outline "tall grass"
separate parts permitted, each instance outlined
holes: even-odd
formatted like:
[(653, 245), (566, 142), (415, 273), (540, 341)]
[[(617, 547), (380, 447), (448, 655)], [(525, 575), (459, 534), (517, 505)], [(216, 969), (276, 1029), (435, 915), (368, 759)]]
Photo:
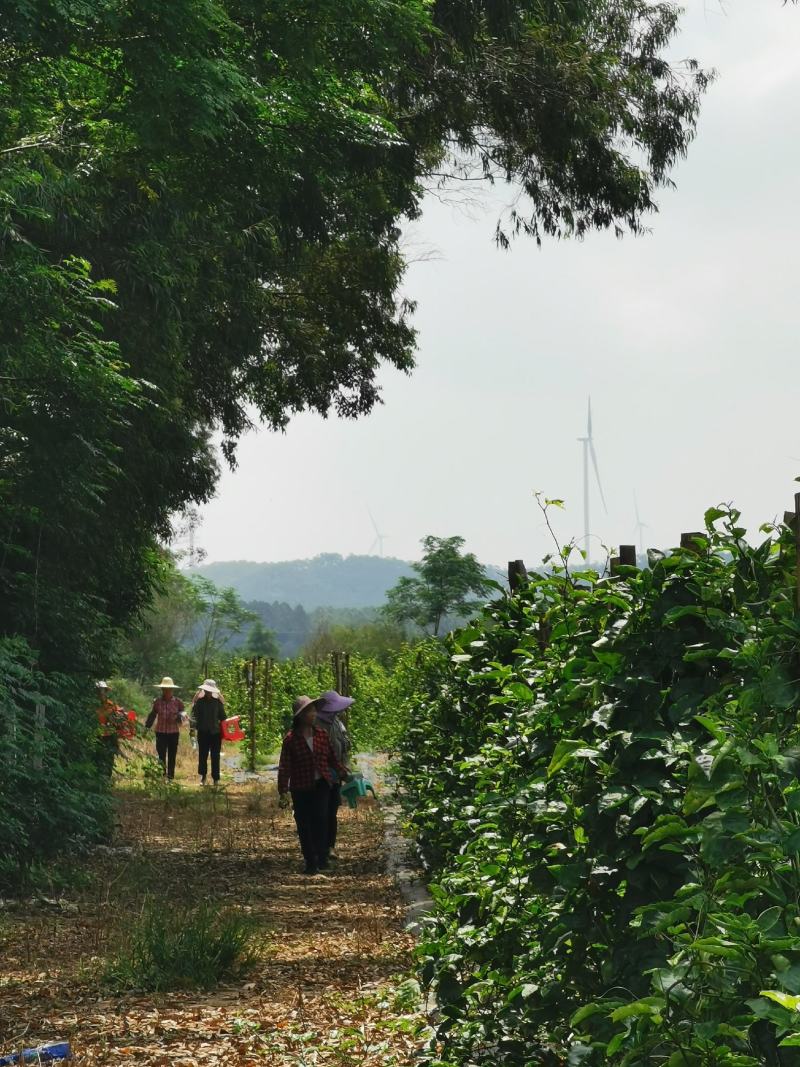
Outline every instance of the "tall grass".
[(255, 960), (254, 932), (251, 923), (240, 915), (223, 913), (206, 903), (181, 913), (172, 903), (163, 900), (148, 902), (126, 938), (119, 952), (106, 964), (104, 982), (113, 989), (155, 992), (194, 988), (210, 988), (226, 977), (236, 977), (249, 967)]

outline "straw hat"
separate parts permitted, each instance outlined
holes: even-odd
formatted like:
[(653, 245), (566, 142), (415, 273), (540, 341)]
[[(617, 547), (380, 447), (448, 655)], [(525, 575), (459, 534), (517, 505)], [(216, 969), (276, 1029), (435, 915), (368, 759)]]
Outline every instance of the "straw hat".
[(293, 701), (292, 710), (293, 719), (296, 719), (307, 708), (311, 706), (316, 706), (318, 700), (316, 700), (304, 695), (300, 695)]
[(215, 680), (208, 677), (200, 686), (200, 690), (210, 693), (214, 697), (218, 698), (220, 694), (218, 686)]
[(167, 689), (177, 689), (181, 687), (176, 685), (171, 677), (167, 676), (164, 676), (161, 682), (155, 685), (154, 688)]
[(110, 690), (110, 686), (106, 681), (102, 680), (95, 681), (95, 688), (99, 690)]

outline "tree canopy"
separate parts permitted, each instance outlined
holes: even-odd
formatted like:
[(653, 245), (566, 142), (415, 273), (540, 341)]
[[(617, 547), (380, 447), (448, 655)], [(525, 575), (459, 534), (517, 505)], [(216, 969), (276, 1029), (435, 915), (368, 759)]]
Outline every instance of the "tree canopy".
[(474, 554), (461, 552), (465, 539), (457, 536), (445, 538), (428, 536), (423, 539), (423, 556), (421, 561), (412, 565), (418, 576), (414, 578), (403, 577), (387, 595), (387, 604), (384, 610), (387, 617), (400, 624), (411, 622), (422, 628), (429, 628), (434, 635), (438, 635), (442, 623), (447, 616), (463, 618), (479, 607), (475, 599), (489, 587), (486, 573)]
[(246, 653), (252, 656), (260, 656), (273, 659), (278, 658), (280, 654), (280, 649), (274, 633), (266, 628), (261, 620), (257, 618), (253, 624), (248, 634), (245, 649)]

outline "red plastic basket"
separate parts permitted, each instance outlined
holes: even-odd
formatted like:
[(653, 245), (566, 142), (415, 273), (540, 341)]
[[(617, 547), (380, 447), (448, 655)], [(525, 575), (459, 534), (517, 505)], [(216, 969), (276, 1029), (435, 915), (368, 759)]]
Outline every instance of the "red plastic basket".
[(237, 742), (244, 739), (245, 735), (241, 728), (239, 715), (224, 720), (221, 724), (221, 734), (223, 741)]
[(136, 727), (137, 717), (135, 712), (131, 710), (125, 713), (126, 722), (120, 722), (116, 729), (117, 734), (120, 738), (131, 739), (136, 736)]

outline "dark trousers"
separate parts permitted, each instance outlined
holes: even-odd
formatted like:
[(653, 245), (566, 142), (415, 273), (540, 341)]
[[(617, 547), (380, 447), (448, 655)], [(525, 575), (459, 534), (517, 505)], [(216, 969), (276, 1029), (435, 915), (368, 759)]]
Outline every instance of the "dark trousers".
[(319, 779), (311, 790), (291, 790), (293, 810), (302, 852), (307, 866), (311, 868), (316, 868), (327, 863), (329, 847), (329, 815), (330, 787), (324, 779)]
[(329, 849), (334, 850), (337, 837), (338, 823), (337, 816), (339, 807), (341, 806), (341, 783), (336, 783), (331, 787), (329, 800), (328, 833)]
[(156, 749), (159, 761), (164, 769), (167, 778), (170, 780), (174, 779), (176, 759), (179, 741), (179, 733), (168, 733), (156, 732), (155, 736), (156, 742)]
[(213, 782), (218, 782), (220, 778), (220, 765), (221, 737), (219, 733), (212, 733), (197, 731), (198, 755), (198, 772), (205, 781), (207, 775), (208, 757), (211, 756), (211, 770)]

